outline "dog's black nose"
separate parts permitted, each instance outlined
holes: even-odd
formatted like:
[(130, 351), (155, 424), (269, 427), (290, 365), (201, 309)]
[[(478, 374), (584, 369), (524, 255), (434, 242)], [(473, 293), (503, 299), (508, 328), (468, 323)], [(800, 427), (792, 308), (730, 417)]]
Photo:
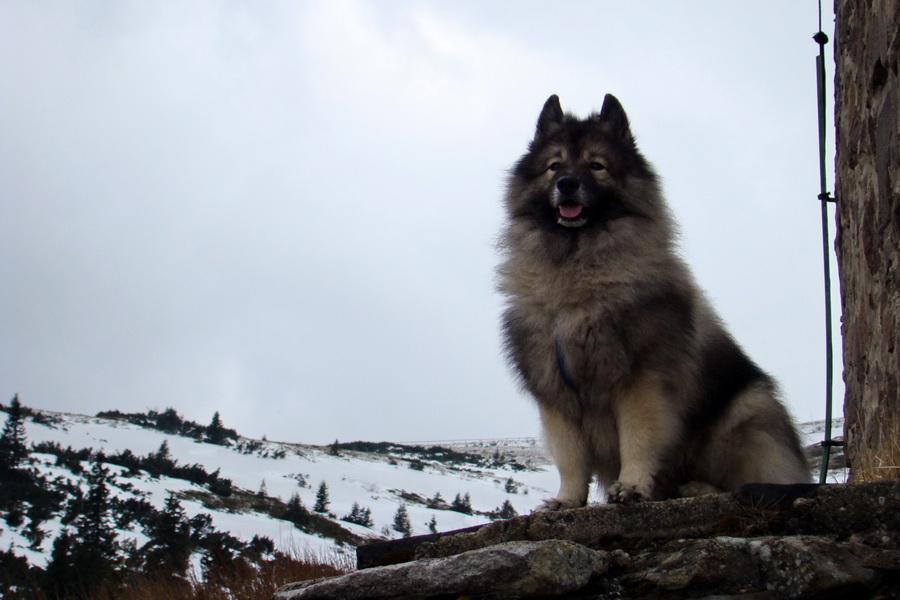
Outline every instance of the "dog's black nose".
[(577, 191), (580, 186), (580, 182), (578, 178), (574, 176), (563, 176), (557, 182), (557, 188), (560, 193), (564, 195), (569, 195)]

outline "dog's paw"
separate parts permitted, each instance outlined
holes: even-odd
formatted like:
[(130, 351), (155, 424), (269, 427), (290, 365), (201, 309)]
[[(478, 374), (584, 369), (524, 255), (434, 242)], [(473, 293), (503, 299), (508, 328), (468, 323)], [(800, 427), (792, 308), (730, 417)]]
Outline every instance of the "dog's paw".
[(616, 481), (607, 488), (607, 501), (610, 503), (616, 503), (627, 504), (649, 500), (651, 499), (651, 491), (649, 487), (645, 485), (624, 483), (620, 481)]
[(687, 483), (679, 487), (679, 495), (685, 498), (698, 496), (702, 495), (722, 492), (722, 490), (709, 483), (695, 480)]
[(574, 502), (556, 498), (550, 498), (545, 500), (532, 512), (552, 512), (574, 508), (578, 508), (584, 506), (584, 503)]

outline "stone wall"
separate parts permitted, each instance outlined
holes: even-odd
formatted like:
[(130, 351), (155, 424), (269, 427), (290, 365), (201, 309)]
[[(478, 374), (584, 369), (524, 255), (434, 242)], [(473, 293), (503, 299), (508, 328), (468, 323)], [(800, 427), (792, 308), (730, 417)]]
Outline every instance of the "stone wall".
[(835, 0), (836, 26), (835, 34), (837, 151), (836, 155), (837, 245), (843, 313), (842, 334), (846, 391), (844, 408), (846, 452), (854, 481), (900, 476), (900, 348), (896, 347), (900, 338), (900, 118), (900, 87), (898, 83), (898, 56), (900, 52), (900, 2), (896, 0)]
[(900, 480), (840, 485), (747, 485), (737, 494), (715, 494), (695, 498), (624, 505), (603, 505), (523, 516), (464, 531), (373, 544), (358, 548), (359, 570), (342, 576), (288, 584), (274, 594), (274, 600), (440, 600), (463, 598), (491, 600), (518, 598), (564, 598), (568, 600), (610, 600), (645, 599), (671, 600), (740, 598), (745, 600), (897, 598), (900, 594)]

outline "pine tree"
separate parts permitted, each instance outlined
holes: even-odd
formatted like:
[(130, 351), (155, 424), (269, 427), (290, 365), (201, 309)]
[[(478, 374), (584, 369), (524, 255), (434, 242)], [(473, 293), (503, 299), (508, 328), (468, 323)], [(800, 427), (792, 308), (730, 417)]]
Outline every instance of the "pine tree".
[(169, 407), (162, 413), (156, 415), (156, 427), (162, 431), (170, 433), (178, 433), (181, 429), (184, 423), (182, 418), (174, 408)]
[(328, 506), (330, 502), (326, 483), (322, 481), (318, 489), (316, 496), (316, 501), (313, 510), (318, 513), (326, 513), (328, 510)]
[(159, 448), (155, 453), (151, 453), (144, 462), (144, 468), (153, 476), (157, 477), (160, 475), (170, 473), (176, 465), (177, 461), (172, 457), (167, 440), (163, 440)]
[(52, 598), (64, 598), (75, 595), (79, 591), (80, 577), (73, 564), (71, 556), (73, 541), (73, 533), (67, 529), (63, 529), (53, 542), (51, 555), (44, 574), (42, 589)]
[(372, 527), (373, 523), (370, 509), (361, 507), (356, 501), (354, 503), (349, 514), (345, 516), (342, 520), (360, 525), (366, 527)]
[(509, 519), (519, 515), (508, 499), (495, 511), (497, 518), (502, 519)]
[(336, 439), (333, 443), (328, 446), (328, 454), (335, 456), (341, 456), (340, 451), (340, 445), (338, 440)]
[(220, 413), (216, 411), (213, 416), (211, 423), (206, 429), (206, 440), (210, 443), (218, 445), (225, 445), (227, 438), (227, 433), (223, 425), (220, 417)]
[(187, 520), (185, 511), (176, 497), (170, 494), (166, 501), (164, 510), (154, 515), (145, 531), (151, 539), (141, 548), (144, 573), (160, 576), (183, 576), (187, 570), (192, 549), (191, 528)]
[(303, 504), (301, 499), (298, 493), (294, 493), (291, 497), (286, 506), (284, 517), (285, 519), (290, 521), (297, 525), (301, 525), (309, 521), (309, 512)]
[(352, 506), (351, 510), (349, 514), (342, 518), (342, 520), (349, 522), (358, 524), (360, 517), (361, 508), (357, 502), (354, 502)]
[(436, 518), (433, 514), (431, 519), (427, 524), (427, 526), (429, 530), (429, 532), (434, 534), (438, 533)]
[(26, 438), (23, 409), (16, 394), (11, 402), (6, 422), (0, 437), (0, 482), (21, 469), (24, 464), (28, 461), (29, 453), (26, 443)]
[(430, 508), (439, 509), (446, 509), (446, 503), (440, 492), (438, 490), (433, 497), (426, 502), (426, 506)]
[(76, 529), (74, 541), (71, 545), (67, 564), (77, 573), (83, 575), (84, 579), (80, 581), (84, 597), (91, 597), (95, 591), (106, 585), (114, 584), (117, 578), (117, 571), (120, 562), (118, 554), (119, 546), (111, 515), (111, 505), (109, 485), (110, 472), (100, 463), (95, 461), (91, 470), (86, 477), (89, 487), (88, 492), (81, 505), (81, 511), (75, 519), (74, 525)]
[(273, 541), (269, 537), (256, 534), (248, 545), (249, 552), (259, 557), (263, 555), (271, 556), (275, 554), (275, 546)]
[(110, 558), (115, 557), (117, 546), (116, 541), (116, 532), (113, 526), (111, 514), (111, 496), (108, 484), (110, 479), (110, 471), (99, 462), (94, 462), (91, 472), (86, 477), (89, 488), (84, 507), (84, 511), (76, 522), (79, 540), (101, 552), (105, 557)]
[(229, 497), (232, 492), (232, 480), (227, 478), (222, 478), (220, 475), (221, 468), (217, 468), (214, 472), (209, 474), (207, 481), (210, 491), (220, 496)]
[(394, 517), (393, 526), (394, 530), (402, 534), (404, 538), (410, 537), (412, 532), (409, 516), (405, 504), (401, 504), (398, 509)]
[[(11, 547), (7, 549), (0, 549), (0, 598), (8, 599), (29, 598), (34, 596), (25, 591), (35, 588), (34, 583), (37, 576), (36, 570), (43, 575), (43, 571), (39, 571), (31, 566), (27, 558), (16, 554)], [(40, 548), (35, 551), (41, 552)]]
[(257, 496), (261, 498), (268, 496), (268, 491), (266, 483), (264, 479), (263, 479), (261, 483), (260, 487), (257, 493)]
[(157, 459), (161, 461), (166, 462), (172, 461), (172, 457), (170, 449), (167, 440), (163, 440), (160, 446), (155, 455)]
[(459, 494), (456, 495), (451, 505), (451, 509), (455, 511), (470, 515), (474, 512), (471, 503), (470, 494), (466, 493), (464, 497)]

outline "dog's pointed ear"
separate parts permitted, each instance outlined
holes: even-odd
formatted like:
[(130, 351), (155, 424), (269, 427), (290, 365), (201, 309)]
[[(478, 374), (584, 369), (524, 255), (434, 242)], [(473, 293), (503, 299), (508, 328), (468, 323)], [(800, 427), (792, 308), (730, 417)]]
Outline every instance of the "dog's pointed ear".
[(616, 97), (610, 94), (606, 94), (597, 120), (611, 135), (623, 141), (633, 143), (634, 139), (632, 134), (627, 116), (621, 104)]
[(554, 129), (560, 126), (563, 120), (563, 112), (557, 95), (551, 95), (545, 103), (537, 122), (535, 135), (535, 139), (548, 136)]

